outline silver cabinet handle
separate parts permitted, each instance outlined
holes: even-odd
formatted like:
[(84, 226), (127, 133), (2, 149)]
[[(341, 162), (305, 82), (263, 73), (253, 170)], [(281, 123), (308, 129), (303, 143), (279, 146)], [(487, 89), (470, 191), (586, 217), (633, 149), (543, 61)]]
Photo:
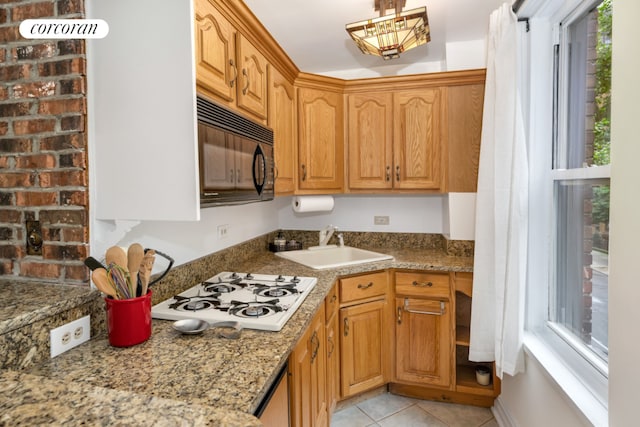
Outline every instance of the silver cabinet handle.
[(446, 310), (445, 309), (445, 303), (441, 301), (440, 304), (440, 311), (438, 312), (427, 311), (415, 310), (409, 308), (409, 302), (408, 298), (405, 298), (404, 303), (404, 308), (403, 306), (404, 311), (411, 313), (418, 314), (432, 315), (436, 315), (440, 316), (445, 314)]

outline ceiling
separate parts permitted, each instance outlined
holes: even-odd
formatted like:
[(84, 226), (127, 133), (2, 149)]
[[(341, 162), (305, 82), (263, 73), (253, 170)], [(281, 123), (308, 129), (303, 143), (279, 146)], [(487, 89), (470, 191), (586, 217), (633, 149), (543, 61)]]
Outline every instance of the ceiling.
[(435, 71), (446, 70), (442, 65), (446, 59), (445, 46), (447, 42), (460, 42), (485, 39), (489, 24), (489, 15), (506, 0), (406, 0), (405, 10), (426, 6), (432, 40), (426, 45), (420, 46), (401, 54), (400, 58), (385, 61), (380, 57), (362, 54), (345, 30), (346, 24), (380, 16), (374, 9), (374, 0), (243, 0), (272, 35), (301, 71), (327, 75), (335, 75), (346, 70), (373, 69), (380, 67), (380, 75), (400, 75), (404, 66), (417, 63), (432, 63), (431, 69)]

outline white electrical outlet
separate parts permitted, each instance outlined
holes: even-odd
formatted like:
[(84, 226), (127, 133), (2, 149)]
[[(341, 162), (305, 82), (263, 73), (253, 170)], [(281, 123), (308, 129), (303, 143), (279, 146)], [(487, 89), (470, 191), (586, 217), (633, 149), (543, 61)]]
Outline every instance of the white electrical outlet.
[(389, 216), (374, 216), (374, 225), (389, 225)]
[(51, 358), (56, 357), (56, 356), (89, 340), (90, 336), (90, 316), (89, 315), (76, 320), (54, 329), (50, 330), (50, 338)]
[(217, 227), (217, 231), (218, 237), (220, 240), (225, 239), (228, 237), (229, 229), (229, 225), (227, 224), (223, 224), (225, 225), (220, 225)]

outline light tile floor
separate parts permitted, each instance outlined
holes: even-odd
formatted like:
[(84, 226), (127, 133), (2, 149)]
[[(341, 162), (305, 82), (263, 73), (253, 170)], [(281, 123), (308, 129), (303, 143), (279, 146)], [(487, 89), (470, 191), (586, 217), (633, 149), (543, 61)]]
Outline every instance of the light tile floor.
[(391, 394), (386, 392), (349, 406), (340, 408), (334, 413), (330, 423), (331, 427), (366, 427), (370, 426), (391, 427), (397, 426), (410, 427), (499, 427), (491, 411), (487, 408), (429, 401), (410, 398)]

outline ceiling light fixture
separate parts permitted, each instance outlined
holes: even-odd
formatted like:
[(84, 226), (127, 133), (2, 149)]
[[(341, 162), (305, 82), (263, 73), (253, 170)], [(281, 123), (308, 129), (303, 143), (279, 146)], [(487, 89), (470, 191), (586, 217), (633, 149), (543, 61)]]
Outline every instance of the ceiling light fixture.
[[(418, 46), (425, 44), (430, 41), (430, 35), (426, 7), (418, 8), (402, 12), (402, 8), (405, 4), (405, 0), (375, 0), (375, 10), (380, 10), (380, 17), (346, 25), (346, 30), (355, 42), (362, 53), (380, 56), (386, 60), (400, 57), (400, 53)], [(395, 9), (395, 13), (384, 16), (386, 7)]]

